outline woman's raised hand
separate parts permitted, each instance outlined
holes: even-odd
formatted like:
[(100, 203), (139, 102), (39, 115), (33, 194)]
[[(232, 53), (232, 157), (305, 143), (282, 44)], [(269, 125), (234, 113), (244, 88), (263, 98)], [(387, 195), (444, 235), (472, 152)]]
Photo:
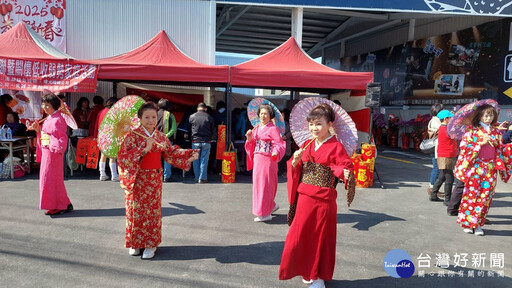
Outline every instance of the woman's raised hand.
[(303, 149), (298, 149), (300, 150), (295, 151), (293, 155), (292, 166), (294, 167), (299, 163), (302, 158), (304, 151)]
[(248, 142), (249, 140), (249, 142), (252, 141), (252, 130), (248, 130), (245, 135)]

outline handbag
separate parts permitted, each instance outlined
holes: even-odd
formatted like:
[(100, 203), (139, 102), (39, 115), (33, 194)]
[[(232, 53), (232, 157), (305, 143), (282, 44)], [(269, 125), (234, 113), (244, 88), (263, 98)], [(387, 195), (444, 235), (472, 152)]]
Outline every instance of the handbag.
[(435, 137), (427, 139), (425, 139), (421, 142), (419, 147), (421, 151), (422, 152), (426, 154), (430, 154), (435, 152), (435, 143), (437, 140), (437, 136), (435, 136)]

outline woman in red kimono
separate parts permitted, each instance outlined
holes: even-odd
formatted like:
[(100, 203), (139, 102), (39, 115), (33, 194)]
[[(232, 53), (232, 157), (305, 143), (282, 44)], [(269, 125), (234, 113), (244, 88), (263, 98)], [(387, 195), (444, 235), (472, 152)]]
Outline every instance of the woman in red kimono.
[(147, 102), (139, 109), (138, 114), (141, 126), (128, 133), (121, 145), (118, 155), (118, 164), (120, 172), (121, 186), (125, 191), (126, 227), (125, 247), (129, 248), (129, 254), (133, 256), (140, 254), (140, 249), (144, 247), (143, 259), (149, 259), (153, 257), (157, 247), (161, 241), (161, 208), (162, 176), (161, 157), (174, 166), (189, 171), (192, 162), (198, 158), (197, 151), (190, 149), (182, 149), (177, 146), (172, 146), (166, 136), (156, 129), (158, 107), (153, 102)]
[(481, 227), (484, 226), (486, 217), (494, 195), (497, 182), (497, 170), (503, 181), (507, 182), (510, 177), (510, 172), (511, 166), (509, 161), (510, 151), (502, 143), (501, 134), (497, 127), (493, 126), (497, 121), (499, 113), (490, 105), (483, 105), (477, 108), (476, 113), (472, 121), (472, 125), (466, 131), (460, 143), (460, 152), (455, 169), (455, 177), (465, 183), (458, 215), (457, 223), (460, 223), (465, 233), (474, 234), (482, 237), (484, 233)]
[(47, 210), (45, 214), (50, 215), (60, 214), (66, 212), (73, 211), (73, 206), (68, 197), (64, 183), (63, 164), (64, 153), (67, 147), (68, 138), (66, 133), (67, 129), (67, 125), (59, 110), (61, 103), (60, 99), (55, 95), (50, 93), (42, 96), (42, 107), (47, 115), (41, 128), (38, 121), (33, 122), (29, 129), (37, 131), (37, 137), (38, 151), (41, 155), (40, 180), (39, 186), (40, 194), (40, 209)]
[(353, 165), (343, 145), (329, 131), (335, 119), (335, 112), (328, 104), (319, 104), (308, 114), (309, 129), (313, 136), (312, 140), (306, 141), (288, 162), (288, 191), (290, 204), (296, 201), (296, 211), (285, 241), (279, 272), (279, 279), (283, 280), (290, 279), (296, 276), (302, 276), (304, 283), (312, 283), (310, 287), (317, 288), (325, 287), (324, 280), (328, 281), (332, 280), (334, 270), (336, 250), (337, 196), (336, 186), (338, 178), (347, 180), (353, 169)]
[(255, 216), (254, 221), (259, 222), (270, 221), (272, 218), (271, 214), (280, 208), (274, 201), (276, 195), (278, 182), (278, 163), (284, 155), (286, 147), (286, 143), (282, 139), (278, 128), (271, 121), (275, 116), (274, 111), (270, 105), (266, 104), (259, 105), (257, 113), (260, 119), (260, 123), (253, 129), (248, 131), (246, 134), (247, 139), (245, 144), (245, 148), (247, 155), (247, 171), (254, 168), (253, 175), (253, 206), (252, 211)]

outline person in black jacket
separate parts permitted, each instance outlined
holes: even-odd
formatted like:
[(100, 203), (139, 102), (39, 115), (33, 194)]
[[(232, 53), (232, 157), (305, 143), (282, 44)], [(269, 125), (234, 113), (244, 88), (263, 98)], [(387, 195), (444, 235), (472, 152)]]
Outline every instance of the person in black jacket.
[(207, 113), (207, 106), (203, 103), (199, 103), (197, 107), (197, 112), (193, 114), (189, 117), (189, 130), (191, 137), (192, 145), (192, 149), (199, 149), (199, 159), (193, 162), (193, 168), (195, 179), (198, 183), (207, 183), (207, 173), (208, 161), (211, 148), (211, 142), (212, 136), (215, 130), (214, 121), (213, 117)]

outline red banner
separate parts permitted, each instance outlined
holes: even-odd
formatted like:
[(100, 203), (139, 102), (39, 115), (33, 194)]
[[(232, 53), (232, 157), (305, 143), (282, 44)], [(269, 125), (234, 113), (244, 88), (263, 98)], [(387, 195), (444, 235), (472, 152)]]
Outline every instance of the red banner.
[(218, 125), (218, 135), (217, 144), (216, 155), (216, 159), (221, 160), (223, 159), (224, 151), (225, 153), (226, 143), (226, 125)]
[(6, 89), (32, 91), (41, 91), (45, 89), (55, 92), (79, 92), (92, 93), (96, 91), (98, 69), (97, 65), (73, 63), (68, 61), (61, 61), (25, 60), (0, 57), (0, 89)]

